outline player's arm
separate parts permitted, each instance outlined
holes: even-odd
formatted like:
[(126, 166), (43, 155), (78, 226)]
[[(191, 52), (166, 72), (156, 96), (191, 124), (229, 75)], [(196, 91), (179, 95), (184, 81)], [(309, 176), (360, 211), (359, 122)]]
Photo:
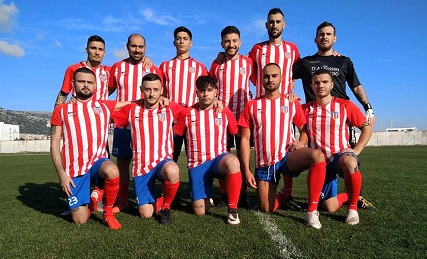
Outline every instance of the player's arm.
[(365, 116), (368, 122), (371, 126), (373, 126), (375, 122), (375, 118), (372, 106), (371, 105), (369, 102), (368, 98), (364, 89), (362, 85), (359, 85), (351, 89), (354, 95), (359, 102), (363, 107), (365, 111)]
[(51, 134), (50, 151), (52, 160), (58, 176), (60, 181), (61, 187), (66, 194), (68, 198), (72, 193), (70, 186), (71, 184), (74, 188), (75, 186), (72, 180), (66, 173), (63, 167), (62, 159), (60, 150), (60, 146), (62, 131), (62, 127), (53, 125), (51, 127)]
[(68, 93), (66, 93), (62, 91), (59, 92), (54, 105), (54, 108), (58, 105), (65, 103), (66, 99), (67, 99)]
[(362, 131), (361, 132), (359, 139), (356, 144), (354, 148), (353, 147), (354, 152), (358, 155), (363, 151), (370, 139), (372, 135), (373, 129), (372, 131), (372, 126), (370, 125), (368, 121), (365, 121), (361, 127), (358, 128)]
[(253, 188), (257, 188), (256, 182), (255, 178), (250, 169), (250, 138), (251, 132), (250, 134), (250, 129), (245, 127), (240, 127), (241, 142), (240, 151), (240, 159), (242, 171), (243, 176), (244, 176), (249, 187)]

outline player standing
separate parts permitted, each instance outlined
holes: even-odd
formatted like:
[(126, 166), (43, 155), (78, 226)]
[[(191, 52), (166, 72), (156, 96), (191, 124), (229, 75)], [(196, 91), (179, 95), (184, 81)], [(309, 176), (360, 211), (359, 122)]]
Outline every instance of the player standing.
[[(126, 46), (128, 51), (129, 57), (114, 64), (111, 69), (110, 73), (109, 88), (110, 94), (117, 90), (117, 101), (135, 101), (145, 97), (141, 91), (140, 86), (143, 76), (149, 73), (161, 74), (160, 70), (155, 66), (151, 66), (151, 61), (145, 59), (146, 43), (145, 38), (139, 34), (131, 34), (128, 38)], [(116, 127), (114, 131), (112, 155), (116, 157), (120, 175), (120, 187), (117, 204), (117, 208), (115, 208), (115, 212), (119, 212), (128, 208), (129, 168), (130, 162), (132, 158), (131, 141), (131, 134), (128, 128), (125, 126), (120, 128)]]
[[(184, 107), (189, 107), (195, 104), (197, 100), (195, 82), (199, 76), (208, 74), (205, 66), (198, 61), (190, 57), (190, 49), (192, 45), (192, 34), (190, 30), (183, 26), (179, 26), (174, 31), (174, 39), (173, 44), (176, 49), (176, 55), (172, 60), (161, 62), (160, 69), (162, 72), (165, 91), (164, 95), (173, 102), (179, 104)], [(173, 161), (177, 161), (181, 152), (183, 141), (184, 143), (184, 137), (180, 136), (176, 136), (174, 139), (174, 148)]]

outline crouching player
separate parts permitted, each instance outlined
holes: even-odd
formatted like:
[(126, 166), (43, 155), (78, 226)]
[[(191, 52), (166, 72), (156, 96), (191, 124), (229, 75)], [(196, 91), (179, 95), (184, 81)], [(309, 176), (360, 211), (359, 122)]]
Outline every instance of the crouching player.
[(231, 225), (237, 225), (241, 223), (237, 213), (238, 203), (242, 181), (239, 161), (236, 156), (227, 152), (227, 130), (232, 134), (236, 134), (238, 130), (237, 123), (231, 111), (225, 107), (220, 113), (214, 109), (215, 98), (217, 94), (217, 83), (215, 79), (210, 76), (200, 76), (196, 81), (196, 92), (198, 99), (198, 103), (188, 108), (182, 110), (174, 127), (175, 132), (179, 135), (186, 134), (187, 148), (187, 156), (190, 186), (192, 194), (192, 202), (193, 210), (196, 215), (203, 215), (208, 211), (212, 194), (212, 190), (213, 178), (218, 178), (225, 177), (226, 188), (228, 199), (227, 223)]
[[(339, 209), (344, 202), (348, 201), (348, 211), (345, 222), (350, 225), (355, 225), (359, 223), (359, 216), (357, 210), (357, 204), (362, 183), (362, 178), (358, 164), (358, 155), (362, 152), (369, 140), (372, 134), (372, 128), (364, 115), (356, 105), (350, 101), (330, 96), (333, 85), (332, 76), (328, 70), (322, 69), (315, 71), (312, 77), (312, 89), (316, 96), (316, 100), (303, 105), (307, 121), (309, 138), (309, 146), (322, 151), (327, 162), (327, 174), (321, 197), (323, 204), (327, 211), (333, 212)], [(361, 134), (354, 148), (350, 148), (348, 129), (349, 124), (353, 125), (361, 130)], [(337, 175), (343, 177), (346, 191), (345, 193), (337, 194)]]
[[(129, 124), (131, 129), (131, 133), (133, 157), (133, 178), (136, 196), (140, 214), (142, 218), (147, 218), (151, 217), (159, 211), (160, 219), (160, 223), (164, 224), (168, 224), (172, 223), (170, 208), (172, 202), (176, 195), (180, 184), (179, 177), (179, 167), (173, 160), (173, 131), (172, 124), (177, 117), (182, 107), (177, 104), (172, 102), (166, 107), (160, 105), (163, 91), (162, 83), (160, 78), (157, 74), (149, 73), (142, 78), (141, 91), (144, 95), (144, 99), (138, 101), (126, 106), (112, 117), (118, 127)], [(155, 182), (157, 178), (162, 184), (163, 196), (157, 199)]]
[[(92, 99), (96, 84), (95, 74), (90, 68), (81, 67), (74, 72), (72, 84), (75, 89), (76, 96), (76, 102), (63, 104), (56, 106), (52, 114), (51, 123), (51, 141), (50, 148), (51, 156), (63, 190), (67, 196), (72, 219), (77, 224), (87, 223), (91, 212), (87, 206), (90, 202), (90, 186), (91, 182), (97, 186), (100, 181), (104, 181), (104, 200), (103, 215), (105, 223), (112, 229), (120, 229), (121, 225), (116, 219), (112, 211), (119, 189), (119, 173), (116, 164), (109, 160), (106, 148), (108, 137), (108, 130), (111, 114), (130, 102), (98, 101)], [(61, 137), (64, 142), (61, 151)]]

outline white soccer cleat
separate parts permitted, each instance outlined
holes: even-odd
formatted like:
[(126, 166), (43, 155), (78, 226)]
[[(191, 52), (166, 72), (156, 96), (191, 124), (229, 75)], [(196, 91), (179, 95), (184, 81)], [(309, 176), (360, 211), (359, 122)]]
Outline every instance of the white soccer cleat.
[(236, 211), (228, 211), (226, 216), (227, 218), (227, 224), (232, 225), (238, 225), (240, 224), (240, 220)]
[(350, 225), (357, 225), (359, 222), (359, 218), (358, 211), (351, 209), (349, 209), (346, 217), (345, 222), (346, 223)]
[(316, 210), (312, 212), (307, 212), (305, 216), (304, 215), (304, 220), (307, 224), (307, 225), (316, 229), (320, 229), (322, 226), (319, 220), (319, 212)]

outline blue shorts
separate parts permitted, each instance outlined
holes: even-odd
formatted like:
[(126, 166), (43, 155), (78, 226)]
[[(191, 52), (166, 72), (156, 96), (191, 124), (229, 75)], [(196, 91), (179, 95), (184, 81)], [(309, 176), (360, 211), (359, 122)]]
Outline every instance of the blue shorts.
[(131, 159), (132, 157), (131, 140), (131, 131), (126, 129), (124, 129), (114, 128), (113, 142), (113, 146), (112, 155), (115, 157), (123, 159)]
[(193, 202), (198, 200), (212, 197), (213, 178), (221, 178), (218, 167), (221, 160), (224, 156), (229, 153), (223, 153), (217, 157), (204, 163), (189, 170), (188, 175), (189, 173), (189, 181), (192, 195), (191, 196)]
[(143, 175), (139, 176), (133, 178), (136, 198), (138, 206), (139, 207), (143, 205), (155, 202), (157, 197), (155, 181), (156, 179), (162, 182), (164, 181), (161, 177), (161, 171), (165, 163), (169, 161), (174, 161), (171, 159), (165, 159), (155, 166), (152, 170), (147, 173)]
[(280, 180), (281, 178), (281, 174), (285, 174), (291, 176), (291, 177), (295, 177), (299, 176), (300, 173), (294, 173), (289, 170), (287, 166), (287, 161), (289, 152), (285, 155), (286, 156), (273, 165), (257, 168), (255, 168), (255, 179), (258, 180), (264, 181), (277, 184)]
[(90, 184), (92, 183), (98, 186), (99, 179), (98, 174), (99, 169), (102, 163), (106, 161), (111, 161), (107, 158), (101, 158), (96, 161), (84, 175), (72, 178), (73, 181), (76, 187), (75, 188), (71, 186), (70, 187), (73, 194), (66, 199), (68, 199), (68, 203), (70, 210), (74, 209), (85, 204), (89, 204), (90, 200)]
[(343, 152), (345, 153), (340, 153), (335, 156), (333, 161), (329, 163), (326, 167), (326, 176), (324, 184), (322, 189), (321, 194), (320, 200), (323, 201), (337, 196), (338, 194), (338, 176), (342, 178), (344, 177), (342, 172), (339, 171), (338, 164), (340, 157), (346, 154), (350, 154), (355, 157), (358, 162), (358, 158), (356, 154), (352, 152)]

